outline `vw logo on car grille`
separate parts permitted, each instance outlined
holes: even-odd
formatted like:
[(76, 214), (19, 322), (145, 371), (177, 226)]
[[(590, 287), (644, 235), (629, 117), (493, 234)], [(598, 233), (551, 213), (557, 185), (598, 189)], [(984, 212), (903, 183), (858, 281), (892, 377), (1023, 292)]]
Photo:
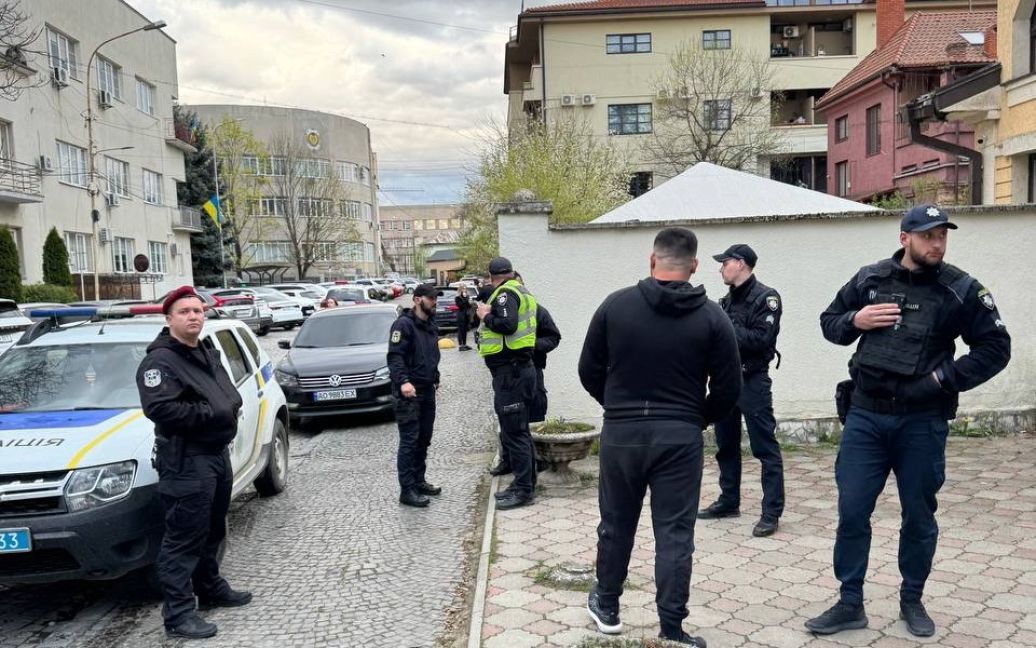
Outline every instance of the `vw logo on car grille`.
[(339, 375), (331, 375), (329, 378), (329, 382), (330, 386), (335, 387), (339, 387), (342, 383), (342, 377)]

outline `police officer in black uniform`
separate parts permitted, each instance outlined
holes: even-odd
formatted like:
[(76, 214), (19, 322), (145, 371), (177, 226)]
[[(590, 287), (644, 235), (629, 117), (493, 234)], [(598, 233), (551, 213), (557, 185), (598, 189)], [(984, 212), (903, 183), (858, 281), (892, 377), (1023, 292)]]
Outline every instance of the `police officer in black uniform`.
[(763, 497), (761, 517), (753, 529), (753, 536), (760, 537), (772, 535), (776, 530), (784, 505), (783, 465), (773, 409), (772, 382), (768, 373), (769, 365), (776, 353), (776, 340), (779, 332), (782, 307), (780, 296), (776, 291), (757, 280), (753, 270), (759, 258), (748, 244), (736, 244), (712, 258), (721, 263), (720, 274), (730, 291), (718, 301), (731, 320), (736, 334), (743, 369), (743, 386), (737, 407), (727, 417), (715, 423), (715, 432), (721, 493), (717, 501), (698, 513), (699, 520), (739, 516), (742, 465), (741, 456), (741, 421), (744, 416), (753, 457), (760, 460)]
[(436, 411), (435, 392), (440, 382), (439, 363), (438, 330), (434, 322), (438, 290), (431, 284), (421, 284), (415, 288), (413, 295), (413, 308), (404, 310), (391, 327), (387, 359), (395, 402), (395, 414), (400, 435), (397, 459), (397, 471), (401, 490), (399, 500), (404, 506), (427, 507), (430, 501), (427, 496), (441, 494), (441, 488), (428, 483), (425, 479), (427, 451), (431, 441)]
[(200, 340), (204, 319), (204, 302), (189, 285), (170, 292), (163, 304), (167, 325), (150, 345), (137, 371), (137, 384), (144, 413), (155, 425), (155, 462), (159, 475), (158, 489), (165, 513), (165, 531), (156, 565), (164, 596), (163, 615), (167, 636), (186, 638), (203, 638), (215, 635), (218, 627), (196, 614), (196, 596), (198, 609), (241, 606), (251, 602), (252, 593), (233, 590), (219, 572), (218, 550), (226, 534), (225, 518), (229, 507), (233, 477), (228, 445), (235, 438), (242, 399), (220, 361), (220, 356), (210, 339)]
[(484, 326), (479, 342), (479, 351), (491, 373), (494, 396), (494, 407), (499, 421), (501, 441), (514, 476), (512, 482), (498, 499), (497, 506), (501, 511), (534, 503), (535, 471), (535, 458), (529, 427), (529, 416), (536, 386), (536, 373), (532, 362), (536, 333), (535, 300), (524, 286), (517, 282), (511, 262), (502, 256), (490, 260), (489, 271), (493, 289), (487, 303), (479, 304), (477, 312)]
[[(898, 562), (901, 571), (900, 614), (912, 635), (931, 636), (936, 627), (920, 601), (937, 545), (936, 496), (945, 479), (945, 447), (949, 420), (955, 416), (959, 393), (984, 383), (1002, 370), (1010, 359), (1010, 338), (989, 290), (962, 270), (943, 262), (949, 230), (957, 228), (943, 210), (931, 204), (911, 208), (901, 221), (900, 248), (891, 258), (862, 268), (839, 292), (820, 318), (824, 336), (833, 343), (847, 345), (860, 340), (850, 362), (851, 394), (835, 467), (839, 516), (833, 559), (835, 576), (841, 581), (840, 601), (820, 616), (806, 622), (807, 629), (822, 635), (868, 625), (863, 603), (863, 587), (871, 541), (870, 515), (891, 471), (895, 473), (902, 513)], [(955, 340), (960, 337), (970, 350), (955, 360)]]

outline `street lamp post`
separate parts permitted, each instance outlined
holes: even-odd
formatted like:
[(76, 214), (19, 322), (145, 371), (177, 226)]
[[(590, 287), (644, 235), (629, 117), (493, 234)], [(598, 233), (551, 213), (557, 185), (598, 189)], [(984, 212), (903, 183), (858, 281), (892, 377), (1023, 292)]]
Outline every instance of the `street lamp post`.
[(102, 47), (111, 42), (138, 32), (160, 29), (166, 27), (166, 22), (159, 20), (115, 36), (104, 41), (95, 48), (88, 60), (86, 75), (86, 114), (88, 145), (89, 178), (88, 191), (90, 198), (92, 229), (94, 299), (100, 299), (99, 288), (99, 275), (98, 271), (99, 261), (98, 223), (101, 218), (96, 205), (96, 196), (99, 191), (97, 183), (95, 158), (96, 154), (93, 133), (93, 115), (91, 89), (91, 78), (94, 60)]

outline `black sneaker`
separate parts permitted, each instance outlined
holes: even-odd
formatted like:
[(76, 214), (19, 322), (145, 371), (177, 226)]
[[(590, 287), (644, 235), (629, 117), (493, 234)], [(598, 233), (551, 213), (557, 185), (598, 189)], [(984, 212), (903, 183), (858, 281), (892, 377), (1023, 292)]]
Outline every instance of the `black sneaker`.
[(863, 605), (850, 605), (840, 601), (819, 616), (806, 621), (805, 625), (807, 629), (816, 634), (824, 635), (837, 633), (845, 630), (866, 628), (868, 621)]
[(619, 634), (622, 629), (622, 624), (617, 609), (605, 609), (600, 602), (600, 598), (595, 588), (589, 593), (587, 604), (587, 610), (590, 616), (597, 626), (600, 632), (607, 634)]
[(727, 505), (717, 501), (702, 510), (698, 510), (697, 519), (717, 519), (731, 517), (740, 517), (739, 507)]
[(900, 607), (900, 618), (906, 622), (908, 630), (915, 636), (922, 637), (929, 637), (933, 635), (935, 631), (935, 623), (927, 613), (924, 606), (919, 600), (915, 602), (901, 602)]
[(533, 494), (523, 494), (516, 492), (512, 492), (506, 497), (501, 498), (497, 500), (496, 508), (502, 511), (531, 505), (535, 502), (535, 498)]
[(217, 625), (206, 621), (195, 613), (188, 613), (179, 622), (171, 626), (166, 624), (165, 631), (167, 636), (173, 638), (198, 639), (208, 638), (217, 635)]
[(416, 489), (419, 494), (424, 495), (429, 495), (433, 496), (440, 495), (442, 491), (442, 488), (433, 485), (425, 481), (417, 484)]
[(707, 644), (704, 638), (696, 636), (692, 636), (681, 630), (679, 634), (672, 634), (660, 633), (659, 638), (669, 642), (693, 646), (697, 648), (707, 648)]
[(402, 491), (399, 499), (400, 503), (408, 506), (422, 508), (428, 506), (430, 501), (427, 497), (419, 493), (414, 489), (408, 489)]
[(767, 537), (773, 535), (778, 528), (778, 519), (765, 516), (763, 516), (754, 527), (752, 533), (753, 537)]
[(514, 494), (514, 490), (509, 487), (505, 489), (498, 492), (494, 494), (495, 499), (499, 500), (507, 498)]
[(510, 474), (514, 471), (512, 469), (508, 464), (500, 463), (491, 468), (489, 471), (490, 475), (495, 476), (500, 476)]
[(220, 607), (238, 607), (247, 605), (252, 601), (253, 597), (251, 593), (246, 591), (236, 591), (231, 589), (224, 593), (210, 598), (198, 596), (198, 609), (202, 611)]

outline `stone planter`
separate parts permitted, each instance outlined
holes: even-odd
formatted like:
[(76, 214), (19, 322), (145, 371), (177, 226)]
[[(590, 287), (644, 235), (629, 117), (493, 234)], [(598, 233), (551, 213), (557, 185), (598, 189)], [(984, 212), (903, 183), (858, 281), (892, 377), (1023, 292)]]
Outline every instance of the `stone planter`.
[(540, 473), (540, 478), (549, 483), (564, 484), (571, 484), (580, 482), (580, 475), (569, 467), (570, 462), (586, 458), (589, 454), (593, 441), (599, 438), (600, 434), (596, 429), (582, 432), (540, 433), (533, 426), (531, 433), (537, 460), (545, 462), (550, 466), (549, 470)]

